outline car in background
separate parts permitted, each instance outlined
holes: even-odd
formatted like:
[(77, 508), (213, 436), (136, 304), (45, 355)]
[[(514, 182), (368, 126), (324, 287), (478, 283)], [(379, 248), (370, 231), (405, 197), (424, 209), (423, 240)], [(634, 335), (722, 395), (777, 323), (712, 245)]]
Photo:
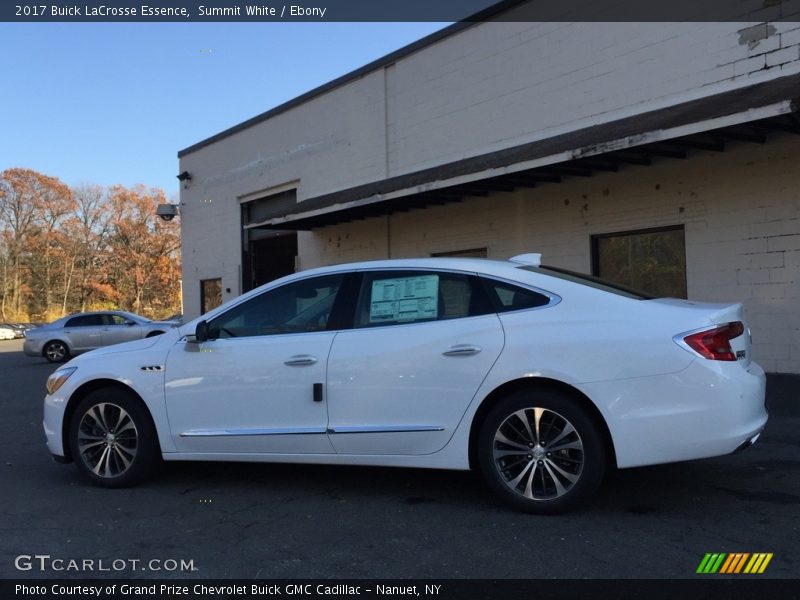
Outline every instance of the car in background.
[(178, 324), (176, 321), (152, 321), (136, 314), (123, 311), (99, 311), (68, 315), (49, 324), (28, 330), (23, 348), (25, 354), (34, 357), (43, 357), (54, 363), (62, 362), (75, 355), (102, 347), (159, 335)]
[(4, 324), (0, 324), (0, 340), (10, 340), (18, 338), (16, 331), (8, 325)]
[(764, 371), (751, 360), (751, 340), (740, 303), (716, 304), (650, 297), (589, 276), (541, 265), (538, 253), (502, 261), (468, 258), (402, 259), (331, 266), (296, 273), (253, 290), (165, 334), (76, 357), (49, 376), (44, 404), (44, 426), (49, 450), (59, 462), (73, 461), (93, 483), (110, 487), (129, 486), (150, 474), (162, 459), (317, 463), (478, 470), (493, 491), (515, 508), (536, 513), (557, 513), (590, 499), (607, 470), (689, 460), (731, 453), (755, 443), (766, 423)]
[(26, 324), (22, 323), (18, 323), (8, 323), (6, 324), (14, 330), (17, 338), (22, 338), (26, 336), (27, 331), (31, 328)]

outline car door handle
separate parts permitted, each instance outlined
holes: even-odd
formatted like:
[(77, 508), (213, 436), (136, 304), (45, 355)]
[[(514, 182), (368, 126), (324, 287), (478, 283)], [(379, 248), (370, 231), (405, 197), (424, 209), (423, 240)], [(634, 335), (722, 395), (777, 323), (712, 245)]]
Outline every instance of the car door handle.
[(452, 346), (442, 354), (445, 356), (468, 356), (477, 354), (483, 349), (477, 345), (462, 344)]
[(309, 366), (314, 364), (318, 362), (317, 358), (313, 356), (304, 354), (302, 355), (295, 355), (287, 359), (284, 364), (288, 366)]

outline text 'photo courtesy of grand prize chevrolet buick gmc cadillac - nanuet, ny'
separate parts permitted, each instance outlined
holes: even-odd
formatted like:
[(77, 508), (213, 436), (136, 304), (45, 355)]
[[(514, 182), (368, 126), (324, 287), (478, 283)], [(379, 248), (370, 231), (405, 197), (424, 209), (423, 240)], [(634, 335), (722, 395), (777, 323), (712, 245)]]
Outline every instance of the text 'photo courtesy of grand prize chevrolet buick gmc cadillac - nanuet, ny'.
[(534, 513), (561, 513), (589, 500), (608, 470), (726, 455), (754, 443), (766, 424), (764, 371), (750, 359), (750, 336), (740, 304), (715, 304), (650, 297), (589, 276), (542, 265), (538, 254), (525, 254), (506, 261), (464, 258), (401, 259), (333, 266), (299, 272), (264, 285), (162, 335), (103, 348), (75, 357), (49, 376), (43, 409), (48, 449), (61, 462), (73, 461), (95, 483), (110, 487), (130, 486), (150, 475), (161, 460), (204, 460), (314, 463), (478, 470), (490, 488), (511, 506)]

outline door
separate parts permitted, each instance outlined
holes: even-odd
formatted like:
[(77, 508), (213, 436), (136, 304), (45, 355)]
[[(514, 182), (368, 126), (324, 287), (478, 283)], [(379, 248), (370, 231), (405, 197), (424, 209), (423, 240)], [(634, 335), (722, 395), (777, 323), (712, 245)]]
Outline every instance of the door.
[(102, 346), (102, 331), (103, 323), (101, 314), (90, 314), (74, 317), (68, 320), (64, 327), (64, 334), (67, 336), (71, 351), (75, 352), (94, 349)]
[(101, 329), (102, 337), (102, 344), (105, 346), (139, 339), (143, 338), (141, 325), (118, 314), (104, 314), (102, 317), (104, 325)]
[(327, 409), (321, 393), (325, 381), (327, 358), (336, 332), (329, 329), (328, 325), (343, 277), (339, 274), (299, 280), (264, 292), (236, 305), (208, 322), (210, 340), (202, 343), (179, 341), (167, 357), (165, 385), (166, 402), (171, 430), (178, 451), (201, 453), (332, 453), (326, 432)]
[(449, 440), (475, 394), (502, 350), (504, 337), (501, 325), (476, 277), (466, 274), (410, 270), (396, 271), (365, 272), (357, 305), (353, 330), (341, 331), (334, 341), (328, 363), (327, 395), (330, 439), (337, 453), (356, 454), (427, 454), (440, 450)]

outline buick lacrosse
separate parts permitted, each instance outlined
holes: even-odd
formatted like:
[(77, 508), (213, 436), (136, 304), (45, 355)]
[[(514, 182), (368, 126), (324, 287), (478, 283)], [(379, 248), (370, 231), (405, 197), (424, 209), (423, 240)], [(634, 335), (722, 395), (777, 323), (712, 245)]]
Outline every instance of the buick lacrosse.
[(740, 304), (713, 304), (645, 296), (593, 277), (541, 265), (539, 254), (526, 254), (505, 261), (459, 258), (390, 260), (334, 266), (305, 271), (268, 283), (160, 336), (99, 349), (74, 358), (49, 376), (43, 421), (49, 449), (59, 463), (73, 461), (94, 483), (115, 488), (130, 485), (151, 474), (161, 459), (318, 463), (478, 470), (490, 488), (514, 507), (536, 513), (559, 513), (589, 499), (608, 470), (731, 454), (755, 442), (766, 423), (764, 371), (750, 359), (750, 336)]

